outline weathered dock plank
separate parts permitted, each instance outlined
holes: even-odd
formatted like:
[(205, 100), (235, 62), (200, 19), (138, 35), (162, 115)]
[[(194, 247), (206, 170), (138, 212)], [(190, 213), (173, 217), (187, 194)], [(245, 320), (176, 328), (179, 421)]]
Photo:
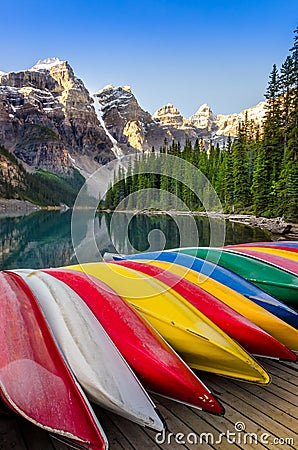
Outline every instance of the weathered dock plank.
[[(109, 439), (110, 448), (117, 450), (123, 448), (129, 450), (135, 450), (125, 435), (121, 433), (121, 431), (118, 426), (114, 424), (108, 412), (102, 409), (96, 405), (92, 405), (94, 406), (94, 410), (103, 429), (107, 432)], [(118, 418), (119, 417), (112, 414), (111, 413), (112, 417)]]
[[(171, 431), (176, 434), (182, 432), (186, 435), (181, 426), (181, 423), (186, 424), (191, 433), (198, 436), (198, 441), (204, 443), (204, 448), (221, 449), (226, 450), (230, 450), (230, 444), (223, 440), (219, 444), (215, 443), (220, 439), (220, 434), (224, 428), (226, 432), (226, 419), (222, 417), (214, 416), (204, 413), (192, 408), (167, 400), (163, 402), (166, 406), (168, 410), (175, 414), (176, 419), (174, 423)], [(188, 443), (186, 447), (192, 449), (194, 444)], [(205, 416), (209, 416), (212, 423), (208, 422)], [(207, 436), (209, 432), (211, 435)], [(240, 448), (236, 446), (233, 448)]]
[[(283, 425), (291, 430), (294, 429), (298, 429), (298, 415), (294, 417), (288, 414), (288, 411), (283, 411), (279, 409), (274, 406), (268, 401), (270, 398), (268, 395), (266, 399), (263, 398), (265, 393), (263, 389), (259, 396), (255, 396), (255, 392), (250, 392), (242, 386), (236, 385), (233, 394), (236, 398), (238, 398), (244, 402), (257, 409), (261, 414), (267, 415), (275, 421)], [(231, 385), (225, 384), (221, 381), (223, 388), (229, 389)], [(296, 415), (298, 412), (298, 408), (295, 408)]]
[[(106, 433), (112, 450), (191, 450), (201, 446), (207, 450), (228, 450), (232, 449), (257, 450), (292, 450), (298, 448), (298, 364), (273, 361), (263, 362), (262, 363), (272, 376), (272, 384), (268, 386), (260, 386), (238, 382), (213, 375), (200, 374), (203, 381), (219, 399), (227, 410), (224, 417), (214, 416), (158, 396), (153, 397), (156, 403), (167, 422), (168, 431), (165, 437), (151, 430), (145, 429), (114, 414), (103, 410), (95, 405), (94, 409)], [(55, 440), (42, 430), (37, 428), (32, 424), (11, 413), (0, 415), (0, 450), (67, 450), (68, 446)], [(244, 428), (242, 432), (238, 431), (237, 427)]]
[(294, 370), (281, 362), (275, 363), (270, 362), (270, 363), (263, 364), (269, 372), (270, 372), (272, 376), (281, 378), (286, 381), (293, 385), (298, 386), (298, 382), (297, 371)]
[(0, 425), (0, 450), (12, 450), (10, 449), (19, 450), (27, 450), (26, 444), (21, 433), (18, 422), (20, 421), (14, 416), (9, 415), (8, 417), (6, 414), (1, 416)]
[[(235, 410), (238, 416), (242, 415), (242, 419), (238, 419), (247, 427), (248, 421), (255, 424), (253, 432), (260, 433), (265, 433), (266, 431), (273, 435), (273, 436), (293, 437), (293, 433), (288, 427), (284, 427), (280, 422), (284, 413), (279, 412), (275, 412), (274, 420), (270, 414), (269, 405), (267, 411), (263, 404), (262, 405), (260, 400), (256, 401), (253, 399), (253, 395), (250, 395), (248, 391), (244, 397), (239, 394), (239, 390), (236, 389), (230, 393), (226, 391), (224, 393), (224, 398), (228, 405)], [(298, 421), (296, 419), (295, 424), (297, 428)], [(292, 424), (295, 419), (291, 418)], [(237, 416), (234, 420), (238, 421)]]
[[(42, 429), (37, 427), (33, 424), (25, 420), (19, 420), (18, 422), (21, 433), (25, 442), (30, 444), (30, 450), (40, 450), (44, 448), (51, 450), (55, 450), (55, 447), (52, 442), (51, 438), (49, 434), (44, 432)], [(67, 448), (66, 446), (62, 449), (64, 450)]]

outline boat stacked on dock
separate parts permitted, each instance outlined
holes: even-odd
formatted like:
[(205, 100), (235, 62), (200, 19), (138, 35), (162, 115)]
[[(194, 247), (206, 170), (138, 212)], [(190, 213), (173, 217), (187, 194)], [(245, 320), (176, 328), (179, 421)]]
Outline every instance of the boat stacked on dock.
[(218, 248), (195, 247), (127, 255), (107, 255), (109, 262), (96, 262), (53, 269), (4, 271), (0, 273), (0, 396), (3, 402), (16, 413), (44, 429), (75, 448), (95, 449), (108, 449), (108, 442), (89, 400), (142, 426), (161, 431), (167, 425), (150, 397), (151, 393), (163, 396), (209, 413), (220, 415), (224, 414), (224, 407), (198, 376), (201, 371), (265, 386), (270, 382), (270, 375), (262, 366), (263, 357), (296, 362), (298, 347), (298, 242), (285, 241), (243, 244)]

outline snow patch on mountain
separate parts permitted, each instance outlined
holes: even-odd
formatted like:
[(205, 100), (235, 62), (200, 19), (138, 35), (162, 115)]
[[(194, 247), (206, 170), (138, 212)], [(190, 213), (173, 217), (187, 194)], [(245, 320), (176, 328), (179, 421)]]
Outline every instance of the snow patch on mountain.
[(107, 129), (103, 118), (103, 114), (101, 109), (97, 95), (93, 95), (94, 102), (94, 106), (97, 117), (100, 123), (106, 134), (112, 143), (113, 145), (111, 149), (113, 152), (116, 158), (120, 158), (123, 156), (123, 152), (121, 148), (119, 147), (115, 138), (111, 135)]
[(97, 92), (97, 97), (103, 111), (114, 107), (117, 108), (124, 108), (130, 102), (133, 97), (132, 91), (130, 86), (122, 86), (116, 87), (111, 84), (105, 87)]
[(48, 70), (55, 66), (58, 66), (65, 63), (65, 61), (63, 61), (56, 57), (52, 57), (54, 58), (47, 58), (43, 60), (39, 60), (36, 64), (29, 69), (31, 71), (37, 71)]

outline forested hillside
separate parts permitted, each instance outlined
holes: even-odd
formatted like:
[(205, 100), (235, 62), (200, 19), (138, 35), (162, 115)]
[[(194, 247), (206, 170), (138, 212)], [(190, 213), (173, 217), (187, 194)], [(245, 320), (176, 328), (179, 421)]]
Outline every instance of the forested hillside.
[(58, 176), (54, 174), (40, 169), (33, 173), (27, 173), (20, 162), (10, 153), (4, 147), (0, 146), (0, 197), (15, 199), (26, 200), (42, 206), (49, 206), (54, 205), (58, 206), (62, 203), (69, 206), (73, 205), (79, 190), (83, 184), (85, 180), (76, 169), (72, 169), (72, 174), (66, 177)]

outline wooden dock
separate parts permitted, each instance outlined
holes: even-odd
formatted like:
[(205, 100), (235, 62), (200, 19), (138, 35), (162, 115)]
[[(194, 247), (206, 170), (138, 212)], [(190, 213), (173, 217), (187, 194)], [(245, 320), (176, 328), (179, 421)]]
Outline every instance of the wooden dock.
[[(291, 363), (271, 361), (266, 360), (263, 364), (273, 377), (271, 385), (263, 387), (238, 382), (211, 375), (200, 376), (225, 407), (226, 412), (224, 417), (213, 416), (166, 399), (155, 396), (154, 398), (167, 423), (169, 430), (165, 437), (143, 428), (95, 406), (94, 408), (109, 440), (111, 450), (152, 450), (165, 449), (170, 450), (195, 449), (199, 448), (224, 450), (233, 449), (277, 450), (298, 449), (298, 363)], [(0, 415), (0, 450), (70, 450), (67, 446), (57, 441), (46, 433), (28, 422), (10, 413)]]

